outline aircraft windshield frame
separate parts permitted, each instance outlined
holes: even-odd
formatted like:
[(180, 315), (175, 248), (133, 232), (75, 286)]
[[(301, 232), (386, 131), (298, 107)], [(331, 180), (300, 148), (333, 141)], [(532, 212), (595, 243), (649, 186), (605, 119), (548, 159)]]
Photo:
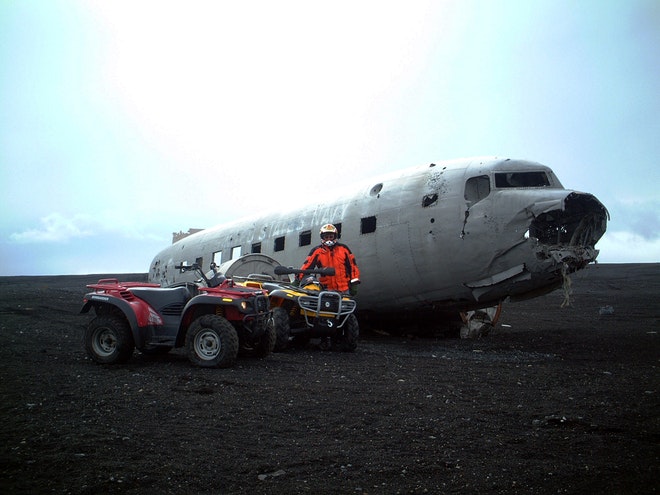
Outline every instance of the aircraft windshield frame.
[(551, 182), (546, 171), (541, 170), (537, 171), (505, 172), (495, 172), (494, 176), (496, 188), (528, 188), (549, 187), (551, 186)]

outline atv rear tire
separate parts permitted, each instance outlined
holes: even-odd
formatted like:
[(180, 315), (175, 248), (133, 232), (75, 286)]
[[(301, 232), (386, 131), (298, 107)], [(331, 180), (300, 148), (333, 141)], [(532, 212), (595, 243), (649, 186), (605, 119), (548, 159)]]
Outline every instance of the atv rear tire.
[(96, 362), (102, 364), (117, 364), (125, 362), (132, 356), (134, 348), (134, 340), (128, 322), (124, 319), (118, 316), (110, 314), (102, 314), (90, 321), (84, 335), (84, 343), (85, 349), (89, 357)]
[(212, 367), (227, 368), (233, 365), (238, 354), (239, 342), (237, 333), (233, 326), (225, 318), (215, 315), (204, 315), (193, 321), (186, 335), (186, 345), (188, 357), (193, 364), (202, 367)]
[(343, 331), (343, 335), (335, 339), (335, 349), (342, 352), (354, 352), (357, 347), (357, 341), (359, 337), (359, 324), (357, 318), (353, 313), (347, 317), (347, 319), (342, 329)]
[(272, 311), (272, 320), (276, 335), (276, 341), (274, 349), (275, 352), (281, 352), (285, 350), (289, 347), (289, 341), (291, 336), (290, 331), (289, 315), (286, 309), (282, 307), (275, 307)]

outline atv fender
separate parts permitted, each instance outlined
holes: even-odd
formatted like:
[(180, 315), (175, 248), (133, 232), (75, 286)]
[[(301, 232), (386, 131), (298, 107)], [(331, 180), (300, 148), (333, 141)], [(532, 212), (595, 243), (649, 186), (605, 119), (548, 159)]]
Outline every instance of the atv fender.
[(215, 314), (215, 308), (219, 303), (218, 297), (204, 294), (200, 294), (188, 301), (182, 312), (176, 339), (176, 347), (184, 345), (188, 329), (195, 319), (204, 314)]
[(80, 314), (88, 313), (92, 307), (96, 308), (97, 314), (101, 312), (99, 308), (111, 306), (112, 307), (117, 308), (126, 319), (130, 326), (134, 341), (136, 346), (141, 345), (142, 341), (141, 334), (139, 330), (137, 317), (133, 309), (129, 303), (121, 299), (99, 294), (92, 294), (86, 297), (87, 300), (81, 309)]
[[(269, 291), (268, 295), (270, 300), (278, 299), (284, 301), (291, 301), (294, 303), (296, 303), (298, 297), (306, 294), (302, 292), (297, 292), (292, 289), (277, 289)], [(277, 307), (283, 304), (275, 304)]]

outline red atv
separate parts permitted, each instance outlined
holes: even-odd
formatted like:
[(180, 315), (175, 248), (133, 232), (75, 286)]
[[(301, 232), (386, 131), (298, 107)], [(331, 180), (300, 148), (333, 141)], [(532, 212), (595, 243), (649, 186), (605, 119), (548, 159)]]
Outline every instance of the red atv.
[(208, 278), (197, 264), (176, 266), (183, 271), (196, 270), (202, 278), (196, 283), (182, 283), (169, 287), (162, 287), (157, 284), (138, 282), (120, 282), (116, 279), (103, 279), (86, 287), (94, 290), (84, 296), (84, 305), (79, 313), (87, 313), (92, 307), (97, 315), (88, 324), (84, 337), (84, 346), (90, 358), (101, 364), (123, 363), (131, 357), (135, 348), (145, 354), (161, 354), (169, 352), (173, 348), (186, 346), (189, 359), (193, 364), (204, 367), (231, 367), (239, 353), (264, 357), (273, 350), (276, 338), (266, 291), (237, 285), (220, 274), (214, 273)]

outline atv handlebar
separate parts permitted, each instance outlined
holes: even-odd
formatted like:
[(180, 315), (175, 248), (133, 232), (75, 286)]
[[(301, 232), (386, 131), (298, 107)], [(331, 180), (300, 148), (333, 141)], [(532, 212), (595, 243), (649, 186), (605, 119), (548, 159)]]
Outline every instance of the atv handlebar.
[(305, 269), (307, 270), (296, 269), (292, 267), (286, 267), (281, 265), (274, 268), (274, 273), (277, 275), (299, 274), (308, 275), (312, 275), (317, 274), (323, 276), (335, 276), (335, 269), (332, 267), (327, 267), (315, 269)]
[(175, 266), (174, 268), (179, 270), (183, 272), (187, 271), (191, 271), (201, 269), (201, 267), (196, 263), (194, 263), (190, 265), (185, 265), (182, 263), (180, 264)]
[(178, 266), (176, 264), (174, 268), (180, 270), (181, 272), (192, 271), (196, 271), (201, 277), (207, 287), (212, 287), (217, 285), (216, 283), (212, 283), (206, 275), (198, 263), (194, 263), (190, 265), (185, 265), (181, 262)]

